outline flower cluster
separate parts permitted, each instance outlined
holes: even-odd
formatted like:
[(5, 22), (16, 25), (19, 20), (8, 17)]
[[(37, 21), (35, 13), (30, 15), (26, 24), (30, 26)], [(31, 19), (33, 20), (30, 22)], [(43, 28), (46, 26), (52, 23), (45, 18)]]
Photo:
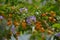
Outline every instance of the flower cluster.
[(35, 16), (31, 16), (27, 18), (26, 21), (28, 24), (31, 24), (32, 22), (36, 22), (36, 17)]

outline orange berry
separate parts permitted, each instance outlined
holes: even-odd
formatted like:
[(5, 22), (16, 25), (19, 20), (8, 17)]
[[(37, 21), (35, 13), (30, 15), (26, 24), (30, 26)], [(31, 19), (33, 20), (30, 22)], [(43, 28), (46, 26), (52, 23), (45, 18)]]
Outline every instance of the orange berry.
[(53, 11), (51, 11), (50, 14), (51, 16), (55, 17), (56, 15), (57, 14)]
[(49, 20), (52, 21), (53, 19), (53, 17), (49, 17)]
[(10, 12), (9, 17), (12, 17), (12, 14)]
[(15, 26), (19, 26), (20, 24), (18, 21), (14, 21), (14, 24)]
[(56, 21), (56, 19), (52, 19), (54, 20), (51, 22), (55, 23)]
[(37, 21), (35, 25), (36, 25), (36, 29), (38, 30), (42, 27), (41, 22)]
[(43, 12), (42, 16), (46, 16), (45, 12), (44, 14)]
[(17, 31), (16, 36), (19, 36), (20, 34), (20, 32), (18, 32)]
[(44, 28), (43, 27), (41, 28), (40, 29), (41, 32), (45, 32)]
[(48, 34), (52, 34), (54, 33), (50, 30), (48, 30)]
[(56, 19), (53, 19), (53, 21), (56, 21)]
[(7, 25), (12, 25), (12, 21), (10, 20), (8, 20)]
[(23, 29), (26, 29), (26, 25), (27, 25), (25, 21), (23, 21), (22, 24)]

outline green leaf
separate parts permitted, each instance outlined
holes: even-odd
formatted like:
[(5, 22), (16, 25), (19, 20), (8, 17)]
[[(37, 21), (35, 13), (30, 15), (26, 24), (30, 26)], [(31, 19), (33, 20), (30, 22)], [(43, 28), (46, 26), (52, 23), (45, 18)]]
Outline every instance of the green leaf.
[(60, 28), (60, 24), (56, 23), (57, 24), (53, 24), (52, 27), (56, 28)]

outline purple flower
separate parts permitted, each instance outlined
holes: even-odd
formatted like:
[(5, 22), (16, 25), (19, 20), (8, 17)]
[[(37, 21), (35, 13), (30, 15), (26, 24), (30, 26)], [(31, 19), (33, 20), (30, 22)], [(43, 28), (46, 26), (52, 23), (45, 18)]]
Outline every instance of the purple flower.
[(55, 35), (59, 37), (60, 37), (60, 32)]
[(26, 22), (29, 24), (31, 24), (29, 17), (28, 19), (27, 17)]
[(3, 19), (3, 16), (0, 16), (0, 19)]
[(36, 22), (36, 17), (34, 16), (30, 16), (30, 19), (35, 22)]
[(18, 9), (21, 11), (19, 12), (23, 12), (23, 8)]
[(31, 22), (36, 22), (36, 17), (35, 16), (31, 16), (27, 18), (26, 21), (28, 24), (31, 24)]
[(15, 26), (13, 24), (11, 30), (13, 33), (14, 35), (15, 33)]
[(25, 8), (21, 8), (19, 9), (21, 13), (24, 11), (27, 13), (28, 11), (28, 9), (24, 7)]

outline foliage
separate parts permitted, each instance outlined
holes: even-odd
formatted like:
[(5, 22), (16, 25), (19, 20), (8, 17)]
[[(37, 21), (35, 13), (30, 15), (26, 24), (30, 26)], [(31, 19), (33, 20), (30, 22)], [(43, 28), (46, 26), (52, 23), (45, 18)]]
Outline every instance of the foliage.
[[(57, 27), (60, 28), (60, 24), (59, 23), (60, 23), (60, 1), (59, 0), (39, 0), (37, 1), (37, 0), (30, 0), (30, 1), (32, 1), (32, 2), (29, 2), (29, 0), (23, 0), (23, 1), (22, 0), (0, 0), (0, 25), (3, 25), (3, 24), (1, 24), (1, 20), (4, 20), (5, 19), (6, 20), (6, 23), (5, 23), (6, 25), (4, 27), (8, 26), (9, 27), (9, 26), (15, 25), (16, 27), (18, 26), (18, 32), (19, 32), (18, 34), (20, 33), (21, 30), (24, 33), (24, 31), (28, 31), (28, 30), (31, 31), (32, 29), (31, 29), (32, 27), (31, 26), (33, 25), (33, 26), (36, 26), (38, 22), (38, 30), (37, 30), (37, 33), (35, 35), (32, 34), (32, 36), (37, 36), (37, 39), (39, 39), (39, 37), (42, 35), (38, 36), (39, 35), (38, 30), (43, 30), (43, 29), (39, 29), (41, 27), (41, 28), (44, 28), (45, 30), (48, 29), (48, 27), (54, 28), (53, 27)], [(9, 29), (7, 34), (7, 30), (4, 29), (5, 31), (3, 32), (3, 34), (1, 33), (0, 34), (2, 34), (2, 35), (0, 35), (1, 36), (3, 35), (4, 37), (5, 35), (10, 33), (10, 30)], [(28, 23), (26, 21), (27, 18), (29, 19), (30, 18), (31, 20), (30, 20), (32, 24), (28, 25)], [(30, 16), (35, 16), (36, 17), (36, 20), (37, 22), (34, 22), (33, 18), (30, 18)], [(1, 16), (3, 16), (4, 17), (4, 19), (1, 19)], [(51, 14), (51, 11), (52, 11), (53, 15)], [(11, 20), (12, 20), (12, 25), (11, 25)], [(10, 23), (9, 25), (6, 24)], [(24, 26), (22, 27), (22, 25)], [(1, 30), (0, 32), (2, 32)], [(7, 23), (7, 22), (9, 22)], [(23, 29), (23, 28), (25, 28)], [(4, 22), (3, 22), (4, 23)], [(34, 23), (33, 23), (34, 22)], [(16, 24), (17, 23), (17, 24)], [(35, 24), (36, 24), (36, 25)]]

